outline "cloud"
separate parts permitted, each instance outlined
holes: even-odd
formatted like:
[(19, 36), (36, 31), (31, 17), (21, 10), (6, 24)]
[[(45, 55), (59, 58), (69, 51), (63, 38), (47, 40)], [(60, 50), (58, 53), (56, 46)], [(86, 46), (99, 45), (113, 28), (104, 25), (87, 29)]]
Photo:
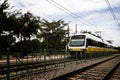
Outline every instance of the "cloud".
[[(8, 2), (12, 3), (10, 4), (15, 6), (15, 9), (22, 9), (22, 12), (26, 12), (29, 11), (36, 15), (41, 16), (55, 15), (57, 15), (59, 12), (59, 14), (63, 12), (62, 11), (58, 9), (49, 3), (45, 0), (11, 0)], [(25, 7), (22, 7), (23, 6)]]
[[(52, 2), (51, 1), (51, 0), (46, 1), (48, 0), (9, 0), (10, 3), (18, 8), (21, 8), (26, 11), (26, 10), (30, 10), (34, 13), (38, 12), (41, 13), (45, 13), (49, 15), (50, 14), (51, 16), (51, 14), (55, 15), (55, 14), (60, 12), (61, 14), (62, 11), (57, 8), (49, 3), (48, 1)], [(78, 0), (80, 1), (76, 0), (70, 0), (72, 1), (66, 0), (53, 0), (56, 1), (58, 3), (71, 11), (76, 13), (77, 12), (83, 12), (95, 10), (106, 8), (107, 8), (107, 6), (105, 2), (106, 1), (94, 0)], [(120, 0), (114, 0), (116, 1), (111, 1), (111, 3), (113, 6), (113, 7), (118, 5), (118, 1)], [(24, 4), (24, 8), (18, 5), (22, 5), (23, 6)], [(62, 15), (63, 14), (65, 13), (62, 13)]]
[[(67, 14), (56, 7), (54, 6), (55, 5), (51, 0), (18, 0), (9, 0), (11, 6), (15, 6), (14, 9), (22, 9), (22, 11), (23, 13), (29, 11), (33, 13), (33, 14), (46, 19), (49, 20), (55, 20), (62, 19), (66, 21), (67, 22), (71, 21), (70, 26), (70, 27), (73, 33), (75, 30), (75, 24), (77, 24), (79, 32), (81, 30), (89, 30), (91, 31), (100, 30), (104, 33), (104, 37), (105, 39), (109, 39), (109, 38), (114, 40), (116, 45), (120, 44), (120, 38), (118, 37), (120, 33), (120, 29), (116, 24), (113, 19), (110, 12), (109, 13), (108, 7), (105, 1), (105, 0), (72, 0), (53, 0), (55, 1), (75, 14), (76, 14), (81, 17), (80, 18), (76, 17), (77, 18), (70, 16), (72, 15)], [(119, 22), (120, 22), (120, 0), (109, 0), (110, 3)], [(96, 28), (88, 24), (88, 23), (92, 24), (96, 26), (96, 24), (98, 28)], [(87, 23), (83, 21), (84, 18), (87, 22)], [(48, 1), (52, 2), (53, 3), (51, 4)], [(119, 44), (116, 44), (117, 43)]]
[[(96, 11), (91, 12), (93, 13), (92, 14), (88, 14), (90, 15), (84, 17), (84, 19), (85, 19), (91, 23), (93, 23), (91, 24), (95, 23), (95, 26), (96, 24), (99, 29), (95, 29), (98, 30), (102, 31), (102, 35), (104, 39), (109, 40), (113, 40), (113, 45), (118, 46), (120, 46), (120, 37), (118, 37), (120, 34), (120, 28), (116, 23), (113, 18), (114, 17), (110, 15), (112, 14), (108, 11), (110, 10), (103, 10), (101, 11), (102, 10), (96, 12)], [(118, 12), (116, 13), (118, 20), (119, 22), (120, 20), (120, 15), (119, 17), (120, 12)]]

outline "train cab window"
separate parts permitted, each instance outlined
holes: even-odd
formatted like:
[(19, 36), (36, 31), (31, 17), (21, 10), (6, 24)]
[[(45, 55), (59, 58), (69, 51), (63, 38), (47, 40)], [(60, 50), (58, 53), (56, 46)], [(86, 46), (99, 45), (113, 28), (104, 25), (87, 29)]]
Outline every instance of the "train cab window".
[(73, 37), (72, 35), (70, 42), (70, 46), (84, 46), (85, 42), (85, 35), (74, 35)]
[(86, 39), (72, 39), (70, 42), (70, 46), (84, 46), (85, 40)]

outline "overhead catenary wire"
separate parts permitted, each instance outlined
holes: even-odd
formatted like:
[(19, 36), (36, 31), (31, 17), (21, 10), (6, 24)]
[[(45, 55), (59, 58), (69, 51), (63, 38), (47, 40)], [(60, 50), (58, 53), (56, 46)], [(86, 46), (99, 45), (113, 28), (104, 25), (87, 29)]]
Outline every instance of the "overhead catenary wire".
[(67, 11), (72, 14), (79, 18), (88, 24), (95, 27), (95, 28), (99, 28), (98, 27), (88, 22), (80, 16), (74, 13), (68, 9), (64, 7), (60, 4), (57, 2), (53, 0), (50, 1), (52, 1)]
[[(70, 10), (67, 10), (67, 8), (66, 9), (62, 6), (60, 7), (60, 5), (58, 6), (58, 4), (57, 4), (57, 8), (61, 9), (63, 11), (68, 14), (71, 15), (73, 18), (76, 18), (78, 20), (77, 18), (80, 18), (74, 15), (76, 15), (75, 13), (73, 14), (73, 12), (71, 13), (71, 11)], [(118, 19), (116, 18), (116, 15), (114, 14), (113, 10), (108, 0), (106, 0), (107, 1), (106, 3), (108, 4), (109, 3), (110, 7), (109, 9), (110, 9), (112, 16), (113, 16), (114, 20), (118, 25), (120, 27), (120, 23), (118, 22)], [(52, 3), (53, 2), (55, 3), (55, 1), (52, 0), (47, 0), (50, 3), (53, 4), (55, 6), (55, 4)], [(95, 26), (95, 28), (98, 26)], [(52, 1), (52, 2), (49, 1)], [(88, 25), (88, 23), (87, 24)], [(111, 9), (110, 9), (111, 8)], [(112, 10), (112, 11), (111, 10)], [(77, 18), (76, 18), (77, 17)], [(85, 21), (86, 22), (86, 21)], [(86, 24), (86, 23), (85, 23)], [(91, 26), (90, 26), (91, 27)], [(99, 28), (100, 28), (100, 27)]]
[(109, 1), (110, 0), (105, 0), (106, 4), (107, 4), (108, 8), (109, 9), (114, 20), (116, 24), (120, 27), (120, 24), (115, 14), (114, 13), (114, 12)]
[(53, 0), (48, 1), (50, 0), (45, 0), (47, 1), (54, 6), (58, 8), (69, 15), (76, 19), (80, 21), (84, 24), (88, 26), (91, 25), (89, 26), (93, 28), (94, 26), (97, 30), (98, 28), (98, 27), (90, 23), (89, 23), (84, 19), (78, 15), (74, 13), (68, 9), (64, 7), (55, 1)]
[(48, 0), (45, 1), (47, 1), (51, 4), (53, 5), (67, 14), (68, 14), (74, 18), (77, 19), (77, 17), (71, 14), (58, 6)]

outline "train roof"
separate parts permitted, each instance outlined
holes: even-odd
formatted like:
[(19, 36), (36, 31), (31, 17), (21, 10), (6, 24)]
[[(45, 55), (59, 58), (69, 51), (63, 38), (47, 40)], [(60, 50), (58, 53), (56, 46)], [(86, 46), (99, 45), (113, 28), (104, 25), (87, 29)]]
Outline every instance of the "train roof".
[(85, 33), (81, 33), (79, 34), (75, 34), (71, 36), (78, 35), (85, 35), (86, 37), (87, 38), (100, 42), (104, 43), (108, 45), (112, 45), (110, 43), (103, 39), (95, 36), (91, 34)]
[(91, 34), (80, 34), (82, 35), (86, 35), (86, 38), (89, 38), (99, 42), (103, 42), (103, 39), (101, 38), (99, 38)]

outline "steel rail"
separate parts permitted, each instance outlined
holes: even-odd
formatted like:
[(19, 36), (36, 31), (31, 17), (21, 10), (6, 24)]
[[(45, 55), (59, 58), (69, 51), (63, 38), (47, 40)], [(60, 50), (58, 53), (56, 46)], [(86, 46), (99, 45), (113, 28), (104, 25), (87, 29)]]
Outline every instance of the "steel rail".
[[(89, 66), (84, 67), (84, 68), (71, 72), (64, 75), (62, 75), (58, 77), (56, 77), (50, 80), (67, 80), (68, 78), (80, 73), (81, 72), (85, 71), (86, 70), (90, 69), (90, 68), (93, 68), (93, 67), (101, 64), (108, 61), (114, 59), (115, 57), (103, 61)], [(104, 77), (107, 77), (107, 76), (104, 76), (104, 77), (103, 76), (101, 80), (104, 79), (105, 80)], [(110, 70), (106, 75), (108, 75), (109, 72), (112, 71)], [(113, 68), (116, 67), (114, 66)], [(117, 57), (117, 56), (116, 56)], [(84, 80), (84, 79), (83, 79)], [(106, 79), (107, 80), (107, 79)]]

